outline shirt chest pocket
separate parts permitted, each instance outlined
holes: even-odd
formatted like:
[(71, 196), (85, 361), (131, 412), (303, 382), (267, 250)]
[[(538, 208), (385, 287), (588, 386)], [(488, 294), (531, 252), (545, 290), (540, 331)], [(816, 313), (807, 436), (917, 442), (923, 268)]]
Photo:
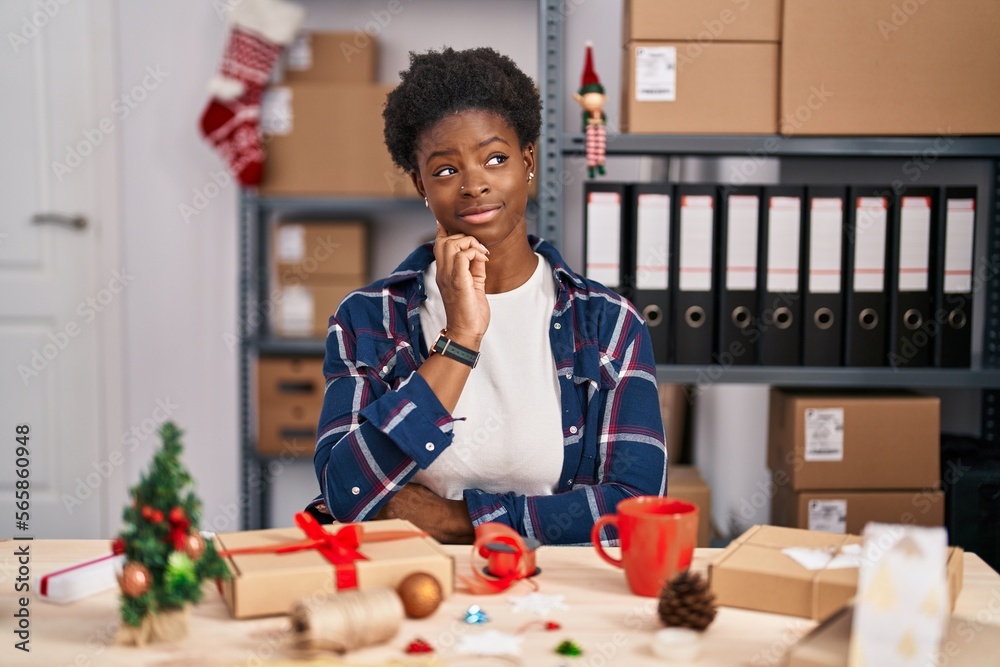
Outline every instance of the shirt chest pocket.
[(412, 348), (407, 342), (368, 333), (359, 333), (356, 340), (356, 363), (359, 374), (369, 372), (377, 376), (386, 384), (394, 387), (402, 379), (408, 376), (416, 367)]

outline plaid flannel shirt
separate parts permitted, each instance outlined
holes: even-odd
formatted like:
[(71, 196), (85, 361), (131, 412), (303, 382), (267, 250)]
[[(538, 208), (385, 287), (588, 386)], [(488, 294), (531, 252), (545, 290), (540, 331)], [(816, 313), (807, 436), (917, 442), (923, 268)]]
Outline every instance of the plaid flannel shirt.
[[(667, 461), (652, 351), (647, 326), (628, 300), (571, 270), (551, 244), (529, 235), (531, 245), (552, 267), (558, 292), (549, 332), (561, 392), (564, 456), (562, 472), (552, 495), (533, 496), (468, 489), (463, 492), (473, 525), (497, 521), (545, 544), (589, 544), (592, 525), (600, 515), (614, 512), (619, 500), (639, 495), (665, 495)], [(339, 521), (362, 521), (374, 515), (419, 469), (428, 467), (452, 442), (454, 417), (446, 411), (422, 376), (415, 372), (428, 355), (420, 327), (419, 306), (426, 298), (423, 282), (424, 272), (434, 259), (431, 243), (419, 247), (389, 276), (347, 296), (329, 322), (324, 369), (326, 387), (313, 462), (322, 492), (310, 505), (311, 511), (326, 511)], [(618, 536), (611, 526), (601, 536), (606, 543), (615, 544)]]

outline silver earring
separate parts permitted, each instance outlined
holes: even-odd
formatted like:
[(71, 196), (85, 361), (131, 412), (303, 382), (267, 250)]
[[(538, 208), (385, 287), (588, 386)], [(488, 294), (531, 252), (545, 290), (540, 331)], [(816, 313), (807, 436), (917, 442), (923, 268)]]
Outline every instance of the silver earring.
[(425, 207), (429, 208), (429, 203), (427, 198), (425, 196), (424, 200), (425, 204)]
[(463, 184), (460, 188), (460, 190), (464, 191), (464, 186)]
[(527, 182), (529, 183), (533, 180), (534, 176), (534, 172), (530, 172), (528, 176)]

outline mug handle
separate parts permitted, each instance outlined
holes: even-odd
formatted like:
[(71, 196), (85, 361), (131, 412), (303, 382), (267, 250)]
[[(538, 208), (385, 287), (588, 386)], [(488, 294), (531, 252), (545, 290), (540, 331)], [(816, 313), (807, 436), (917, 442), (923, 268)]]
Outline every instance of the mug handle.
[(600, 537), (600, 531), (606, 525), (618, 526), (618, 516), (614, 514), (608, 514), (600, 517), (593, 526), (591, 533), (591, 540), (595, 549), (600, 557), (608, 563), (619, 568), (623, 567), (622, 560), (613, 558), (606, 553), (603, 548)]

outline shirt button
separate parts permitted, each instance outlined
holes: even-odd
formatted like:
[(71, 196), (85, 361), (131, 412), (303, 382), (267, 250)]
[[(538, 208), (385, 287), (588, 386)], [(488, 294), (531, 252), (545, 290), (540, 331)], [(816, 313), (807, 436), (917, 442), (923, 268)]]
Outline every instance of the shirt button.
[(429, 442), (425, 444), (425, 449), (428, 451), (434, 451), (435, 447), (435, 445), (431, 442)]
[(358, 495), (360, 492), (360, 488), (356, 486), (352, 488), (352, 494), (354, 495)]
[(572, 485), (573, 481), (572, 477), (571, 479), (568, 479), (567, 482), (568, 485)]
[(569, 429), (570, 433), (572, 434), (576, 434), (578, 431), (577, 427), (573, 426), (572, 425)]
[(571, 380), (572, 378), (572, 373), (567, 373), (565, 377), (567, 378), (565, 379)]
[(388, 366), (384, 366), (382, 369), (382, 373), (384, 374), (388, 373), (389, 369)]
[(558, 330), (561, 329), (561, 324), (558, 322), (557, 322), (553, 324), (554, 328)]

